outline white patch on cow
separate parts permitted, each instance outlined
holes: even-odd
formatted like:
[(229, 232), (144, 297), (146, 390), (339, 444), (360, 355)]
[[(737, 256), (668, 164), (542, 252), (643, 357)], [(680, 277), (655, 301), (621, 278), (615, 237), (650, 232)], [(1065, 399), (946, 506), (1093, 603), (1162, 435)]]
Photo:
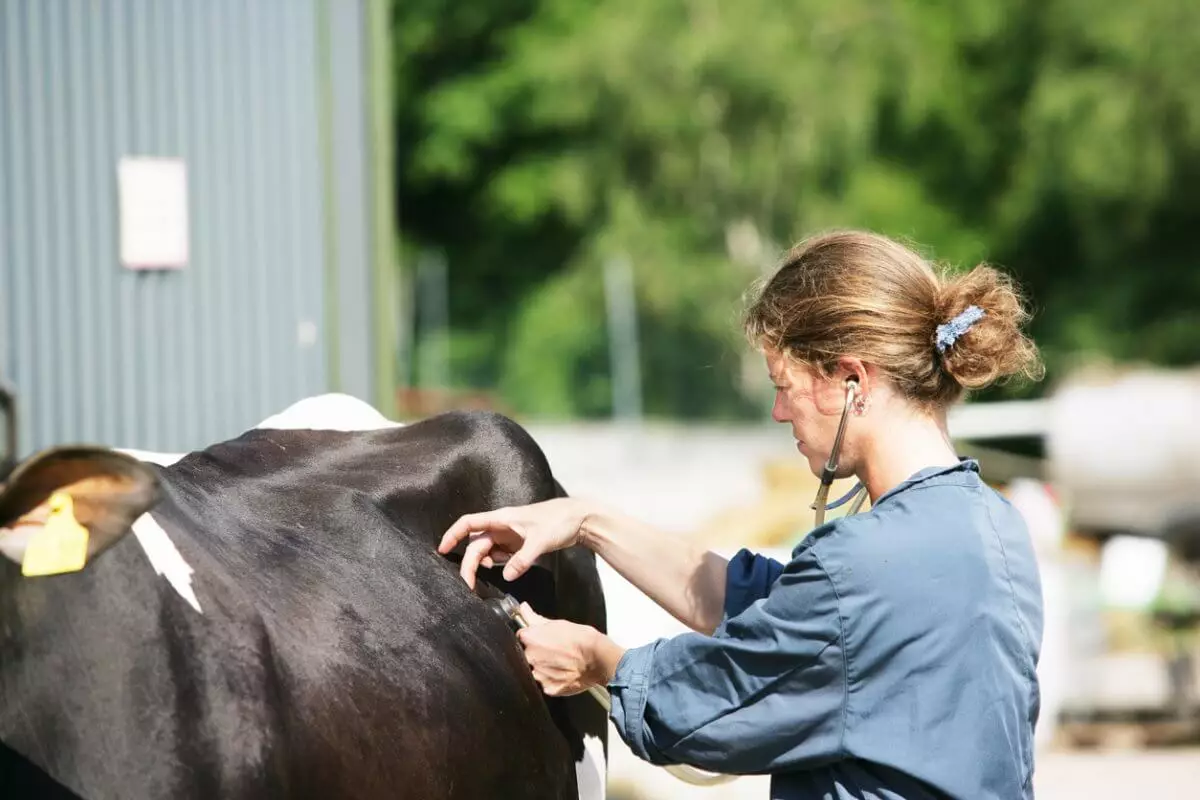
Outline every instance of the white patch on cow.
[[(350, 395), (339, 393), (328, 393), (302, 399), (259, 423), (255, 429), (284, 430), (317, 430), (362, 431), (399, 427), (404, 424), (389, 420), (371, 405)], [(196, 611), (203, 613), (191, 584), (192, 569), (183, 558), (163, 528), (148, 513), (142, 515), (131, 527), (156, 572), (166, 578), (170, 584)], [(185, 457), (187, 453), (166, 453), (128, 448), (113, 448), (141, 461), (168, 467)]]
[(339, 393), (328, 393), (303, 399), (256, 425), (260, 429), (298, 429), (352, 431), (376, 430), (403, 426), (403, 424), (388, 419), (368, 403), (350, 395)]
[(581, 760), (575, 764), (579, 800), (605, 800), (606, 794), (606, 782), (607, 768), (603, 744), (599, 737), (584, 735), (584, 750)]
[(125, 448), (113, 448), (117, 452), (125, 454), (144, 462), (156, 464), (162, 466), (169, 466), (179, 461), (187, 454), (185, 453), (168, 453)]
[(137, 519), (132, 526), (133, 531), (157, 574), (163, 576), (182, 598), (186, 600), (197, 612), (203, 613), (191, 584), (192, 569), (183, 558), (174, 545), (165, 531), (150, 514), (146, 513)]
[[(133, 522), (132, 530), (156, 573), (164, 577), (182, 598), (198, 612), (203, 613), (191, 584), (193, 570), (178, 551), (166, 532), (148, 512)], [(145, 462), (169, 467), (183, 458), (187, 453), (165, 453), (126, 448), (113, 448), (118, 452), (124, 453)]]

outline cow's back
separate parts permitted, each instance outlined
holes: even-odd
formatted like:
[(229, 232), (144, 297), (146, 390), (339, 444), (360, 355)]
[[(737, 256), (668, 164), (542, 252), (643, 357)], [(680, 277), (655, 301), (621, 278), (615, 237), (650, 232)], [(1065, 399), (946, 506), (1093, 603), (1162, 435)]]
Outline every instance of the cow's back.
[[(195, 572), (192, 580), (204, 614), (194, 613), (160, 578), (142, 587), (135, 621), (88, 619), (90, 659), (110, 660), (129, 675), (105, 706), (103, 688), (79, 682), (55, 703), (64, 711), (43, 726), (108, 727), (108, 742), (63, 737), (88, 754), (54, 756), (63, 781), (95, 797), (573, 797), (581, 725), (594, 731), (604, 716), (589, 707), (580, 716), (582, 698), (547, 703), (533, 681), (513, 636), (433, 549), (442, 531), (461, 513), (541, 500), (559, 493), (542, 455), (523, 430), (503, 417), (454, 413), (405, 427), (370, 432), (257, 431), (185, 458), (161, 472), (168, 499), (153, 513)], [(567, 554), (505, 588), (546, 611), (603, 627), (603, 604), (591, 554)], [(155, 579), (129, 536), (79, 577), (91, 581), (95, 592), (128, 594), (142, 578)], [(74, 590), (63, 587), (39, 602), (65, 604)], [(63, 717), (76, 701), (88, 709), (86, 720)], [(87, 764), (88, 774), (69, 775), (72, 765)], [(108, 771), (95, 767), (98, 751)]]

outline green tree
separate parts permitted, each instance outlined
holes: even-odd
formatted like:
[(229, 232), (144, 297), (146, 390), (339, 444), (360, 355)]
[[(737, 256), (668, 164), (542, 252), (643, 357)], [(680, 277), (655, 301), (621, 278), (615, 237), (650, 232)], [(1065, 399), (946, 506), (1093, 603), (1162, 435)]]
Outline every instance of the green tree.
[(609, 408), (601, 265), (610, 257), (626, 256), (636, 265), (647, 411), (656, 415), (721, 417), (761, 413), (760, 397), (745, 380), (736, 320), (739, 294), (786, 244), (818, 228), (864, 226), (923, 243), (934, 258), (965, 266), (987, 258), (1015, 270), (1040, 310), (1034, 328), (1053, 369), (1081, 351), (1180, 364), (1200, 357), (1200, 337), (1194, 336), (1200, 281), (1191, 234), (1199, 212), (1190, 197), (1200, 151), (1200, 99), (1189, 70), (1197, 54), (1200, 7), (1177, 0), (1141, 3), (1015, 0), (1009, 3), (859, 0), (842, 3), (693, 0), (505, 0), (468, 9), (438, 0), (396, 4), (399, 186), (402, 230), (411, 241), (444, 246), (456, 279), (453, 310), (464, 379), (498, 387), (517, 409), (552, 415), (603, 415)]

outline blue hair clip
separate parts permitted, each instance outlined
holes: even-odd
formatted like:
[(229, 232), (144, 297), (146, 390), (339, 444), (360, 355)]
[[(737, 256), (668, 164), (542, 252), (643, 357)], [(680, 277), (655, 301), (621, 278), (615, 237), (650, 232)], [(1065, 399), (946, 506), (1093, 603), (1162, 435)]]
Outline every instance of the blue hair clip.
[(958, 338), (970, 330), (973, 325), (985, 316), (985, 311), (977, 306), (971, 305), (946, 323), (939, 325), (936, 330), (936, 348), (939, 354), (943, 353), (956, 342)]

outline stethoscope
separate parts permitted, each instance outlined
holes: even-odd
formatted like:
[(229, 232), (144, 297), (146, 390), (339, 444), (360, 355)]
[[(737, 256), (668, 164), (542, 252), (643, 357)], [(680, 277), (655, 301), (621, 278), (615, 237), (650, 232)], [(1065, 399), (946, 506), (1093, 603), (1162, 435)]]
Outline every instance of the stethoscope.
[(831, 504), (827, 502), (829, 492), (838, 470), (843, 440), (848, 418), (859, 391), (858, 379), (852, 377), (845, 380), (846, 393), (844, 406), (829, 457), (822, 470), (821, 483), (814, 501), (810, 506), (814, 511), (814, 528), (823, 525), (827, 510), (838, 508), (850, 501), (854, 501), (848, 513), (852, 515), (858, 513), (867, 497), (866, 486), (860, 481), (848, 492)]
[[(831, 504), (827, 503), (828, 494), (837, 472), (847, 420), (858, 394), (859, 388), (857, 379), (849, 377), (846, 381), (846, 397), (831, 453), (822, 471), (820, 487), (812, 506), (815, 512), (815, 528), (824, 523), (825, 512), (829, 509), (835, 509), (853, 500), (849, 515), (859, 511), (868, 494), (860, 480), (848, 493)], [(683, 782), (699, 786), (711, 786), (723, 784), (734, 780), (739, 776), (708, 772), (686, 764), (666, 765), (666, 770)], [(522, 617), (518, 601), (509, 594), (488, 601), (490, 607), (505, 622), (516, 627), (526, 627), (528, 623)], [(606, 688), (592, 686), (587, 690), (606, 712), (611, 711), (611, 701)]]

